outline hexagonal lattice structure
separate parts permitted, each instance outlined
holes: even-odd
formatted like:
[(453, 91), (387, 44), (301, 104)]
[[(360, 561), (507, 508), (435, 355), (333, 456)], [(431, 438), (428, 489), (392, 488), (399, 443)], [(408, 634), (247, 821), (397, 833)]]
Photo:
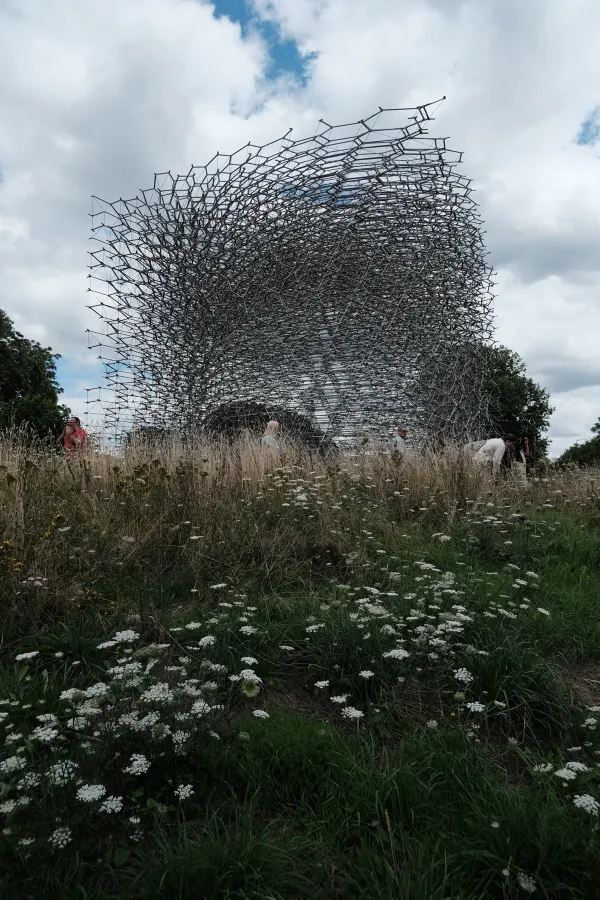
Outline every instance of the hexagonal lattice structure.
[(462, 438), (479, 432), (486, 415), (486, 400), (477, 347), (491, 335), (491, 270), (487, 267), (478, 214), (467, 179), (459, 173), (460, 154), (448, 149), (445, 138), (428, 137), (431, 104), (409, 110), (384, 110), (350, 125), (331, 126), (323, 121), (315, 136), (295, 141), (288, 135), (263, 147), (249, 145), (230, 155), (217, 154), (205, 167), (192, 167), (186, 175), (156, 174), (153, 187), (131, 199), (106, 202), (94, 198), (91, 278), (96, 300), (93, 306), (106, 328), (90, 345), (100, 346), (111, 399), (105, 410), (107, 427), (118, 434), (136, 425), (195, 430), (219, 406), (243, 399), (291, 409), (310, 417), (329, 437), (351, 437), (368, 430), (384, 431), (402, 421), (421, 434)]

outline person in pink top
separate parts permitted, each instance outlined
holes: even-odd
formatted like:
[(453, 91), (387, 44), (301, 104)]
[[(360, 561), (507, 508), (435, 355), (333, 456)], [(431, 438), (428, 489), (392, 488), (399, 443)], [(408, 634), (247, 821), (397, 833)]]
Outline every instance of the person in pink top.
[(59, 439), (66, 453), (73, 453), (84, 448), (86, 443), (87, 435), (86, 431), (81, 426), (81, 422), (79, 418), (75, 416), (71, 416), (68, 421)]

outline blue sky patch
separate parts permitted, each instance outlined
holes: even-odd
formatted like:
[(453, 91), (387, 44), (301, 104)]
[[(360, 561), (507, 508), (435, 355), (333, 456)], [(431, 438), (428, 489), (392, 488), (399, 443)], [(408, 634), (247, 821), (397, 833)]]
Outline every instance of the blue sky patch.
[(576, 139), (576, 143), (582, 145), (589, 145), (594, 144), (600, 140), (600, 105), (594, 109), (581, 125), (578, 135)]
[(306, 68), (311, 56), (302, 56), (299, 51), (297, 45), (294, 41), (283, 39), (276, 26), (257, 17), (250, 4), (249, 0), (213, 0), (215, 12), (218, 17), (225, 16), (241, 25), (243, 35), (252, 30), (258, 31), (268, 46), (270, 57), (270, 64), (266, 74), (270, 78), (275, 78), (282, 75), (291, 75), (303, 83), (307, 79)]

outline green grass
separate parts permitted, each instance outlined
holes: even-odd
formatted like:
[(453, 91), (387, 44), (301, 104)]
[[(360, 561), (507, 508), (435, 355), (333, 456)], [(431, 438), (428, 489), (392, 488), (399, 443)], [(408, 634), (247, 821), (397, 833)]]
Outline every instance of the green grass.
[[(600, 538), (595, 495), (580, 487), (573, 502), (541, 484), (523, 498), (507, 487), (470, 504), (442, 486), (406, 489), (393, 471), (384, 477), (316, 474), (296, 469), (238, 488), (197, 485), (189, 467), (165, 472), (158, 466), (108, 476), (72, 475), (81, 499), (71, 520), (55, 516), (66, 500), (55, 471), (48, 482), (40, 464), (24, 487), (29, 512), (26, 532), (16, 541), (6, 518), (0, 564), (3, 616), (0, 656), (0, 805), (4, 839), (0, 853), (1, 896), (21, 898), (302, 898), (455, 900), (524, 897), (532, 886), (537, 898), (596, 898), (598, 894), (600, 767), (600, 692), (588, 683), (584, 703), (577, 673), (600, 665)], [(97, 785), (102, 795), (86, 801), (76, 794), (84, 786)], [(144, 754), (147, 771), (132, 771), (133, 754)], [(69, 829), (66, 846), (57, 847), (56, 829)], [(63, 779), (53, 774), (64, 759), (71, 764)], [(194, 792), (184, 800), (176, 796), (182, 784)], [(586, 795), (589, 812), (573, 801)]]

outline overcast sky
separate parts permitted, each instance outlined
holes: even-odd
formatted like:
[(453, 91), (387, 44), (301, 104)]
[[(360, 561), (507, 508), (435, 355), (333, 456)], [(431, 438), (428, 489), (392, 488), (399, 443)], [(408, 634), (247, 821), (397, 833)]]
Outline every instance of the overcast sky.
[(320, 116), (333, 123), (358, 119), (383, 106), (411, 106), (446, 96), (431, 131), (451, 137), (450, 146), (464, 151), (464, 173), (472, 178), (487, 230), (486, 241), (497, 276), (496, 303), (497, 339), (523, 355), (531, 375), (550, 390), (555, 408), (551, 431), (553, 454), (587, 436), (600, 411), (600, 2), (594, 0), (181, 0), (0, 0), (0, 303), (23, 333), (64, 354), (59, 368), (67, 402), (77, 413), (83, 409), (84, 388), (100, 383), (93, 352), (87, 351), (85, 329), (94, 325), (86, 289), (90, 196), (127, 197), (150, 185), (154, 171), (181, 171), (249, 141), (266, 142), (293, 127), (297, 136), (312, 133)]

